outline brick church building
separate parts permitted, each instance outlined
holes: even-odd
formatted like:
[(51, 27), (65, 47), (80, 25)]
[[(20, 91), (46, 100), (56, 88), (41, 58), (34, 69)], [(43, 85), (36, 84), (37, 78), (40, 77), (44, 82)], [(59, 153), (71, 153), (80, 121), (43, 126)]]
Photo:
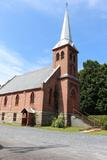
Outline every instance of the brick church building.
[(69, 17), (67, 9), (66, 8), (65, 12), (61, 35), (59, 42), (52, 48), (53, 54), (53, 62), (52, 66), (45, 68), (40, 69), (32, 72), (29, 72), (19, 76), (15, 76), (0, 88), (0, 122), (13, 123), (11, 122), (19, 123), (23, 125), (31, 125), (33, 122), (37, 125), (46, 125), (50, 124), (54, 116), (63, 113), (65, 121), (65, 125), (71, 125), (71, 117), (75, 108), (77, 111), (79, 108), (79, 91), (78, 68), (78, 51), (75, 46), (72, 40), (71, 35)]

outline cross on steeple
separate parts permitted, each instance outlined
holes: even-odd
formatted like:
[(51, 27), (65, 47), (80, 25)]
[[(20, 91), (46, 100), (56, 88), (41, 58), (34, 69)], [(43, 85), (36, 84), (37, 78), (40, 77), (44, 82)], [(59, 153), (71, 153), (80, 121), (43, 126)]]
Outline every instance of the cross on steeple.
[(66, 2), (66, 8), (68, 8), (68, 2)]

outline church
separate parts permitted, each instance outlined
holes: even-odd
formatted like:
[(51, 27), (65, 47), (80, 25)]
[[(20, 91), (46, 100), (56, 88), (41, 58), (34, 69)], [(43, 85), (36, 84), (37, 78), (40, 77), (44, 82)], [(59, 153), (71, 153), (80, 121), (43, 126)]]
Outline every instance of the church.
[(79, 91), (78, 68), (78, 51), (75, 46), (72, 40), (70, 26), (68, 10), (66, 7), (64, 18), (60, 39), (57, 44), (53, 47), (52, 52), (53, 56), (52, 62), (52, 66), (46, 67), (48, 68), (43, 68), (17, 76), (15, 76), (0, 88), (0, 123), (18, 123), (22, 125), (29, 125), (33, 124), (38, 125), (48, 125), (52, 123), (53, 118), (61, 113), (63, 113), (66, 126), (70, 126), (72, 122), (71, 121), (71, 117), (73, 114), (74, 110), (79, 110), (79, 98), (80, 100)]

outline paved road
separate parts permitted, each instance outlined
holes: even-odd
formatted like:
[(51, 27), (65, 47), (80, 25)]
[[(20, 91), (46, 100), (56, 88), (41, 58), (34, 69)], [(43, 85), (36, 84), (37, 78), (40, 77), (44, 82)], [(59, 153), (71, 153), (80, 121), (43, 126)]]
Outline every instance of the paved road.
[(0, 160), (107, 160), (107, 137), (105, 136), (91, 136), (86, 134), (80, 133), (67, 133), (53, 132), (39, 129), (22, 127), (14, 127), (0, 126)]

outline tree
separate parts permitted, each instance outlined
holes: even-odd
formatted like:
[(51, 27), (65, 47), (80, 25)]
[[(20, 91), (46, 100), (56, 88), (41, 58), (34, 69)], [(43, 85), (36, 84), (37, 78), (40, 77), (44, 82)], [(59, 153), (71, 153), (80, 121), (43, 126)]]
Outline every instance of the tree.
[(83, 113), (94, 114), (107, 114), (107, 64), (100, 64), (96, 61), (88, 60), (84, 63), (83, 64), (83, 68), (80, 72), (79, 76), (80, 84), (80, 109)]

